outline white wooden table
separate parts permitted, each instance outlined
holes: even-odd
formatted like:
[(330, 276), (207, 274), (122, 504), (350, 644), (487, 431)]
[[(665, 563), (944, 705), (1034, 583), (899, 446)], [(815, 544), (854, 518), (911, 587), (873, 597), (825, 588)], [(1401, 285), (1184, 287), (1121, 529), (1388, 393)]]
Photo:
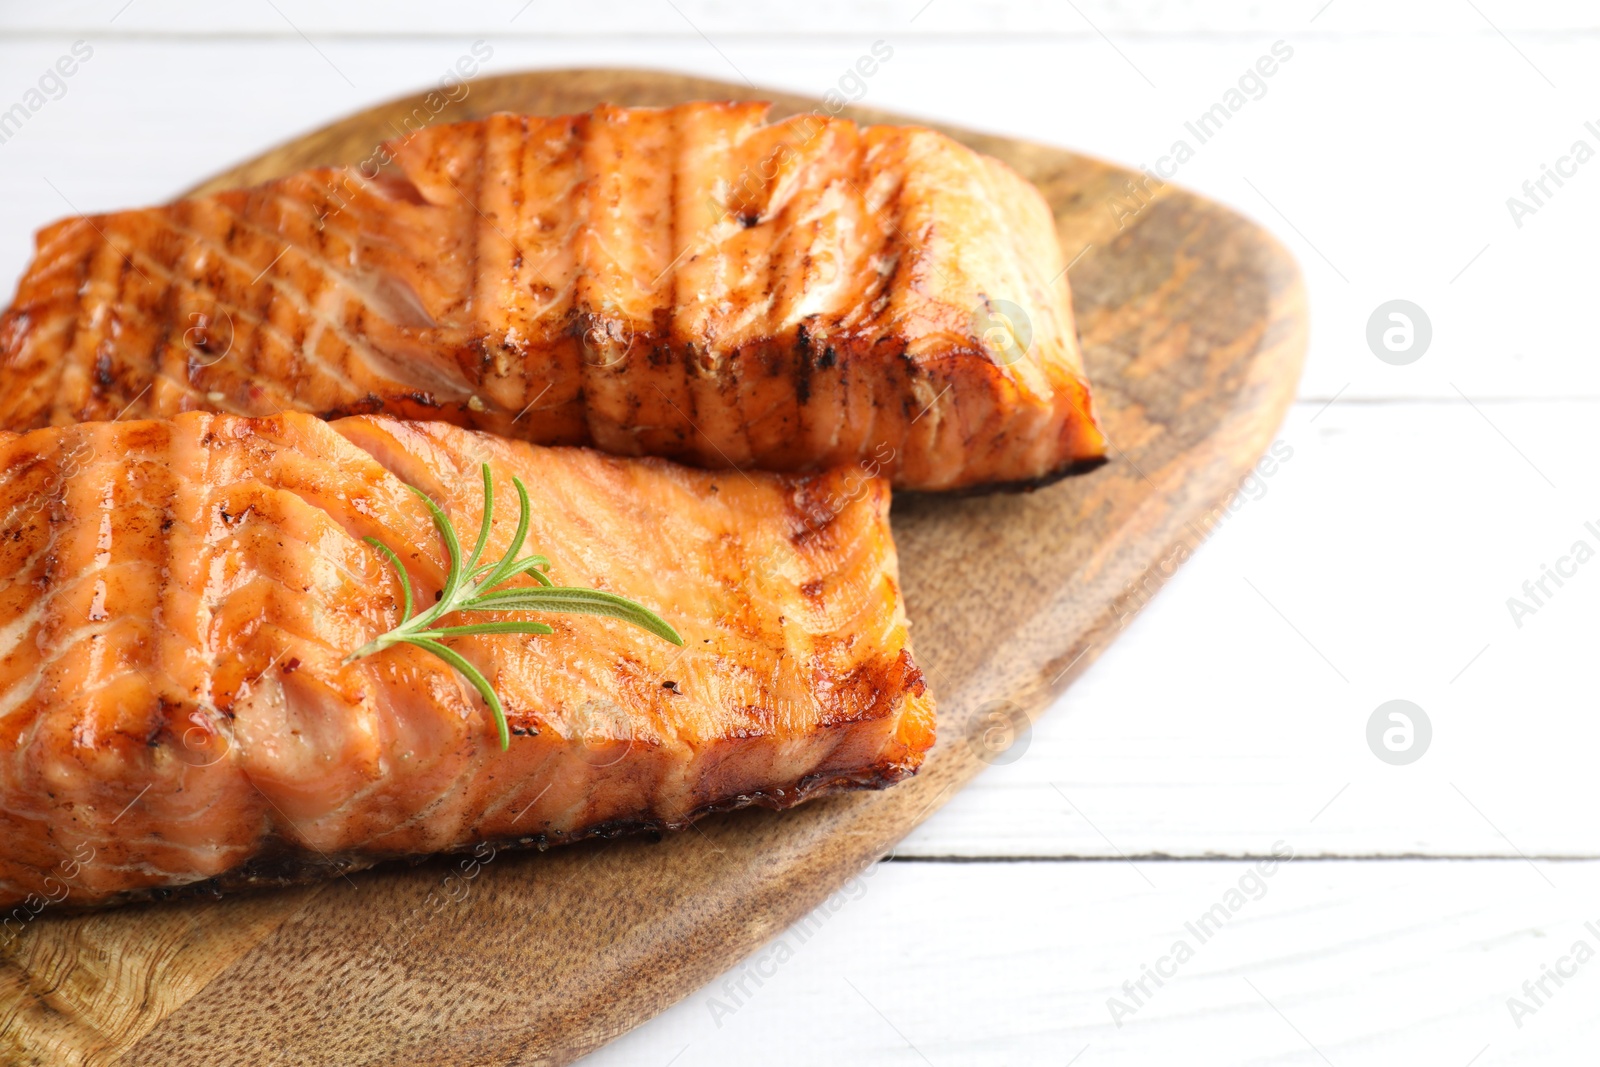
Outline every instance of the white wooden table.
[[(478, 39), (493, 48), (485, 73), (535, 66), (647, 65), (822, 94), (877, 40), (894, 53), (859, 89), (864, 102), (1151, 165), (1278, 40), (1294, 52), (1174, 179), (1264, 221), (1298, 254), (1309, 281), (1314, 331), (1302, 392), (1281, 437), (1292, 453), (1035, 730), (1021, 759), (990, 770), (826, 909), (718, 982), (593, 1057), (597, 1064), (1288, 1064), (1561, 1064), (1595, 1062), (1600, 1017), (1600, 795), (1596, 652), (1600, 561), (1566, 561), (1578, 540), (1600, 550), (1600, 370), (1595, 331), (1600, 160), (1561, 163), (1579, 139), (1600, 152), (1600, 16), (1590, 4), (1509, 0), (1045, 3), (654, 0), (459, 4), (243, 0), (223, 11), (199, 0), (0, 5), (0, 108), (28, 107), (0, 147), (0, 278), (21, 272), (36, 227), (62, 214), (152, 203), (242, 157), (370, 103), (431, 84)], [(1367, 721), (1379, 704), (1402, 697), (1426, 710), (1433, 740), (1420, 760), (1390, 766), (1368, 749)], [(1419, 360), (1391, 366), (1368, 348), (1368, 316), (1397, 297), (1425, 309), (1433, 340)], [(1534, 604), (1523, 591), (1548, 565), (1570, 572)], [(93, 53), (29, 96), (76, 40)], [(1568, 173), (1534, 202), (1522, 188), (1549, 164)], [(1538, 610), (1512, 617), (1512, 596)]]

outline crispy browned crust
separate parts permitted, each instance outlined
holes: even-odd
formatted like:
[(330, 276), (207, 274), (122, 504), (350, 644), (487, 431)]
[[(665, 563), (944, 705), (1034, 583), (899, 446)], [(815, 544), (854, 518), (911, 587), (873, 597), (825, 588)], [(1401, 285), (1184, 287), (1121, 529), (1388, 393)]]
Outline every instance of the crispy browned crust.
[[(756, 804), (780, 809), (827, 791), (880, 787), (913, 772), (934, 740), (933, 704), (911, 652), (888, 522), (889, 485), (850, 468), (801, 475), (709, 473), (655, 458), (629, 460), (584, 449), (539, 449), (438, 424), (363, 417), (328, 423), (299, 413), (257, 420), (193, 412), (169, 421), (123, 421), (0, 435), (0, 636), (0, 910), (44, 898), (90, 904), (276, 883), (505, 840), (539, 848), (598, 835), (679, 828), (708, 812)], [(558, 585), (605, 588), (647, 604), (678, 629), (681, 649), (615, 619), (540, 613), (551, 635), (456, 635), (451, 647), (487, 677), (504, 703), (511, 744), (502, 751), (484, 703), (447, 662), (404, 644), (355, 661), (346, 656), (401, 621), (396, 571), (366, 539), (388, 545), (406, 565), (418, 605), (428, 603), (445, 581), (438, 532), (407, 484), (424, 489), (471, 539), (481, 516), (485, 462), (500, 488), (485, 559), (510, 551), (515, 511), (505, 499), (514, 476), (534, 488), (524, 549), (548, 552)]]
[(413, 866), (478, 850), (486, 845), (498, 850), (545, 852), (554, 847), (637, 835), (658, 841), (665, 833), (680, 832), (708, 816), (757, 807), (780, 812), (822, 797), (865, 790), (882, 790), (916, 773), (916, 763), (887, 764), (856, 773), (808, 776), (791, 785), (748, 793), (707, 804), (681, 820), (616, 820), (588, 827), (579, 833), (551, 835), (539, 834), (486, 840), (432, 853), (381, 855), (353, 852), (330, 855), (298, 850), (278, 843), (247, 863), (220, 876), (183, 885), (151, 887), (81, 904), (69, 898), (49, 909), (52, 915), (82, 914), (130, 904), (206, 899), (315, 883), (340, 876), (404, 864)]
[(280, 410), (435, 419), (543, 444), (588, 445), (621, 455), (658, 455), (701, 466), (800, 471), (863, 463), (904, 489), (939, 490), (1030, 483), (1067, 474), (1106, 453), (1088, 394), (1053, 217), (1039, 192), (1004, 165), (924, 128), (872, 127), (808, 116), (768, 125), (762, 104), (698, 103), (658, 111), (609, 108), (558, 118), (506, 115), (430, 128), (379, 150), (390, 166), (376, 178), (332, 167), (158, 208), (67, 220), (45, 228), (12, 307), (0, 316), (0, 428), (19, 430), (97, 419), (166, 417), (194, 408), (263, 416)]
[[(1073, 461), (1053, 471), (1036, 478), (974, 486), (940, 493), (940, 496), (957, 498), (976, 497), (994, 494), (1019, 493), (1029, 493), (1052, 486), (1070, 477), (1089, 473), (1106, 465), (1109, 461), (1109, 457), (1096, 457)], [(919, 496), (932, 495), (913, 491), (910, 495)]]

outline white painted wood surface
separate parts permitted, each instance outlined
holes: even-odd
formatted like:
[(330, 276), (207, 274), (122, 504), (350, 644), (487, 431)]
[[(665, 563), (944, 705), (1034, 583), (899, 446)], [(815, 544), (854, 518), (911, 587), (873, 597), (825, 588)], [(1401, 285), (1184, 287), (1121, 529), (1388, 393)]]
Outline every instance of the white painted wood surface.
[[(1600, 960), (1562, 962), (1579, 939), (1600, 951), (1600, 939), (1584, 922), (1599, 915), (1600, 865), (1590, 862), (1555, 865), (1553, 888), (1520, 861), (1321, 862), (1298, 859), (1263, 879), (1253, 864), (1234, 862), (1053, 863), (887, 864), (840, 896), (836, 907), (786, 935), (731, 973), (592, 1058), (603, 1064), (753, 1064), (1056, 1065), (1380, 1065), (1587, 1064), (1600, 1031), (1595, 1006)], [(1521, 985), (1558, 966), (1574, 975), (1535, 1004)], [(1506, 1001), (1514, 996), (1535, 1010), (1514, 1016)], [(1181, 939), (1193, 954), (1179, 964), (1173, 948)], [(1144, 972), (1159, 967), (1169, 975), (1159, 987)]]
[[(640, 64), (823, 94), (875, 39), (895, 54), (860, 91), (867, 103), (1151, 165), (1279, 39), (1295, 54), (1174, 179), (1262, 219), (1299, 255), (1311, 287), (1314, 336), (1300, 399), (1280, 437), (1292, 452), (1026, 738), (1027, 748), (956, 796), (804, 936), (795, 931), (735, 973), (593, 1057), (598, 1064), (857, 1063), (1552, 1064), (1591, 1062), (1600, 1026), (1600, 964), (1579, 966), (1539, 1007), (1521, 990), (1583, 939), (1600, 951), (1600, 859), (1596, 640), (1600, 561), (1581, 566), (1517, 625), (1506, 602), (1600, 528), (1600, 353), (1594, 330), (1600, 159), (1580, 166), (1518, 225), (1505, 203), (1583, 140), (1599, 151), (1600, 13), (1587, 3), (1089, 0), (1074, 3), (845, 2), (376, 3), (0, 2), (0, 113), (20, 102), (76, 40), (94, 51), (0, 146), (0, 287), (24, 268), (35, 228), (63, 214), (156, 202), (229, 163), (353, 109), (430, 84), (478, 38), (495, 50), (485, 69)], [(1281, 841), (1296, 854), (1118, 1028), (1106, 1006), (1238, 880)], [(1431, 349), (1408, 367), (1381, 363), (1365, 342), (1368, 315), (1394, 297), (1419, 303), (1433, 324)], [(1427, 755), (1407, 767), (1381, 763), (1366, 746), (1367, 717), (1395, 697), (1421, 705), (1434, 727)], [(1539, 1009), (1513, 1019), (1509, 996)]]

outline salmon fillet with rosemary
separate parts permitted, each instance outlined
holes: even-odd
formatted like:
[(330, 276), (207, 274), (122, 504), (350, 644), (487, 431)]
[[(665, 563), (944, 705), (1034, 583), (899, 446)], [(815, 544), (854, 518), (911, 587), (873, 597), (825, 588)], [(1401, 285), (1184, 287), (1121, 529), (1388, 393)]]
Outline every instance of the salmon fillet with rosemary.
[(425, 129), (381, 147), (367, 166), (316, 169), (257, 186), (151, 208), (62, 220), (38, 234), (36, 255), (0, 325), (0, 427), (19, 430), (93, 419), (167, 417), (192, 408), (261, 416), (294, 409), (327, 416), (367, 412), (439, 420), (544, 444), (591, 445), (619, 455), (660, 455), (702, 466), (802, 471), (863, 462), (904, 488), (934, 490), (1037, 483), (1102, 463), (1106, 447), (1092, 413), (1053, 216), (1041, 193), (1007, 166), (926, 128), (858, 125), (812, 114), (768, 124), (768, 104), (700, 102), (662, 109), (610, 108), (556, 118), (507, 114)]
[[(632, 829), (679, 828), (703, 813), (755, 803), (781, 809), (830, 790), (882, 787), (914, 772), (933, 739), (934, 709), (911, 654), (888, 521), (889, 483), (848, 468), (803, 475), (721, 472), (508, 441), (446, 425), (361, 416), (328, 423), (296, 412), (258, 419), (190, 412), (170, 420), (98, 422), (0, 437), (0, 918), (64, 896), (74, 905), (298, 879), (491, 841), (541, 846)], [(483, 516), (482, 463), (499, 484), (486, 560), (510, 550), (519, 513), (511, 479), (521, 478), (533, 499), (526, 550), (549, 556), (556, 585), (593, 587), (633, 599), (667, 620), (684, 642), (680, 648), (616, 618), (511, 612), (493, 618), (536, 618), (554, 633), (451, 636), (447, 644), (494, 686), (511, 731), (503, 751), (485, 702), (460, 671), (421, 648), (400, 644), (347, 663), (347, 654), (404, 621), (398, 573), (367, 536), (391, 548), (410, 574), (418, 606), (431, 606), (447, 578), (445, 546), (413, 484), (439, 502), (469, 543)]]

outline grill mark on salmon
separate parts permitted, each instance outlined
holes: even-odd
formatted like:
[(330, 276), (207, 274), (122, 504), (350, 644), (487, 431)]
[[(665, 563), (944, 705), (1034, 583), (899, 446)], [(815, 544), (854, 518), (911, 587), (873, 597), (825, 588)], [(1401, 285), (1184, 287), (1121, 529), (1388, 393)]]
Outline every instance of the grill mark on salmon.
[[(287, 408), (329, 417), (362, 412), (435, 419), (545, 444), (587, 444), (621, 455), (660, 455), (711, 468), (824, 469), (890, 451), (884, 473), (899, 487), (938, 490), (1035, 481), (1102, 462), (1106, 447), (1092, 415), (1053, 218), (1039, 192), (1005, 166), (932, 131), (804, 116), (769, 125), (765, 103), (697, 103), (659, 110), (607, 108), (560, 118), (507, 115), (425, 129), (381, 149), (384, 169), (323, 168), (178, 204), (63, 221), (40, 232), (36, 257), (0, 323), (0, 426), (16, 430), (113, 417), (167, 417), (192, 408), (262, 416)], [(233, 317), (235, 347), (224, 358), (193, 360), (185, 336), (197, 307)], [(1020, 306), (1033, 336), (1023, 355), (985, 334), (979, 314), (1003, 301)]]
[[(807, 474), (713, 472), (582, 449), (537, 447), (447, 425), (358, 416), (329, 423), (298, 412), (258, 419), (189, 411), (170, 420), (85, 423), (0, 437), (0, 912), (54, 891), (66, 863), (72, 906), (261, 884), (495, 841), (545, 845), (632, 828), (679, 828), (703, 813), (754, 803), (781, 808), (834, 789), (884, 786), (914, 772), (933, 739), (933, 705), (911, 655), (888, 522), (889, 484), (851, 467)], [(478, 464), (488, 461), (500, 486), (520, 475), (536, 501), (526, 549), (550, 555), (556, 582), (614, 590), (659, 611), (686, 640), (681, 650), (611, 618), (541, 614), (556, 634), (458, 637), (452, 645), (495, 684), (515, 736), (504, 753), (481, 698), (448, 664), (404, 645), (345, 665), (343, 656), (399, 622), (400, 588), (390, 566), (361, 537), (376, 536), (404, 559), (423, 605), (446, 580), (443, 548), (423, 505), (403, 487), (414, 483), (439, 500), (462, 530), (477, 530), (482, 502)], [(514, 496), (501, 492), (488, 555), (504, 553), (515, 525)]]

